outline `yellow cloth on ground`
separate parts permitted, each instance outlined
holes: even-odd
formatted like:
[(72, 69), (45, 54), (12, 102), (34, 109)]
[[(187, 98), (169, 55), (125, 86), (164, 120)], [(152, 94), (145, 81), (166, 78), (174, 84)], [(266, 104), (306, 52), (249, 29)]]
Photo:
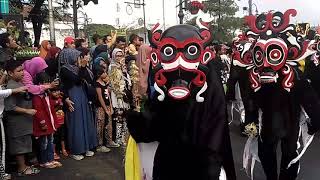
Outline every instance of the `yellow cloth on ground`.
[(142, 179), (141, 172), (141, 166), (139, 154), (139, 148), (137, 144), (134, 139), (130, 136), (128, 142), (126, 151), (125, 162), (125, 180), (140, 180)]

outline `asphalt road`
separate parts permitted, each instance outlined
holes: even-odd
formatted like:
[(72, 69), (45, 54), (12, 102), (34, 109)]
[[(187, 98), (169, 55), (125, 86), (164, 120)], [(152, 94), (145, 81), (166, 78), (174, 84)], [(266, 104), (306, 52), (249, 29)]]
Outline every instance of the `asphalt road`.
[[(59, 169), (55, 169), (51, 170), (43, 169), (40, 174), (33, 177), (14, 178), (14, 179), (29, 180), (27, 179), (34, 180), (124, 180), (123, 163), (121, 156), (121, 153), (119, 149), (116, 149), (111, 152), (106, 154), (101, 153), (97, 153), (94, 157), (88, 158), (81, 161), (76, 161), (68, 158), (62, 160), (63, 167)], [(320, 143), (319, 136), (317, 136), (303, 157), (301, 163), (301, 169), (300, 174), (298, 180), (320, 180), (320, 159), (319, 155), (320, 149)], [(237, 174), (238, 180), (249, 180), (242, 168), (242, 154), (246, 138), (239, 135), (240, 133), (239, 129), (237, 126), (237, 122), (230, 125), (230, 131), (233, 149), (234, 158)], [(255, 180), (265, 180), (264, 174), (260, 164), (258, 162), (255, 169)]]

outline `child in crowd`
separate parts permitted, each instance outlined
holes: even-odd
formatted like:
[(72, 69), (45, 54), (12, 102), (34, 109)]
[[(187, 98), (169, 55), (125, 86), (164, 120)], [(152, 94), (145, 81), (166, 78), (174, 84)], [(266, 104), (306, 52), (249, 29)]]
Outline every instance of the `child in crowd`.
[[(32, 140), (33, 124), (32, 117), (38, 112), (34, 109), (32, 109), (32, 101), (28, 98), (26, 96), (27, 93), (18, 93), (20, 94), (15, 94), (5, 99), (5, 109), (7, 113), (7, 120), (6, 127), (8, 139), (9, 149), (10, 154), (16, 157), (18, 168), (18, 176), (31, 175), (39, 174), (40, 170), (34, 167), (27, 166), (25, 162), (25, 155), (32, 152)], [(13, 89), (23, 87), (22, 80), (24, 74), (22, 65), (19, 61), (9, 60), (6, 64), (5, 68), (9, 75), (10, 79), (7, 84), (7, 89)]]
[(27, 89), (27, 87), (21, 87), (14, 89), (9, 89), (3, 90), (2, 88), (5, 82), (6, 76), (7, 78), (7, 73), (2, 71), (1, 74), (2, 74), (0, 80), (0, 127), (1, 133), (0, 131), (1, 139), (1, 144), (0, 165), (0, 179), (5, 179), (3, 180), (11, 179), (11, 175), (6, 173), (5, 172), (5, 159), (6, 155), (5, 153), (6, 145), (5, 136), (5, 132), (3, 122), (3, 117), (4, 103), (4, 99), (8, 97), (13, 94), (22, 93), (26, 91)]
[(98, 139), (98, 143), (99, 145), (97, 149), (98, 152), (108, 152), (111, 150), (103, 146), (104, 133), (106, 135), (107, 145), (107, 147), (119, 147), (119, 145), (112, 141), (112, 120), (111, 122), (113, 111), (110, 99), (110, 94), (108, 84), (109, 86), (109, 78), (105, 68), (101, 66), (97, 66), (95, 70), (95, 74), (96, 78), (95, 87), (97, 92), (98, 100), (96, 108), (97, 135)]
[[(53, 104), (54, 104), (47, 91), (42, 94), (36, 95), (33, 98), (33, 107), (38, 112), (34, 115), (33, 126), (33, 134), (37, 141), (39, 145), (40, 150), (39, 151), (39, 159), (40, 167), (51, 169), (63, 166), (60, 162), (54, 160), (53, 134), (57, 129), (57, 119)], [(44, 85), (50, 81), (50, 77), (45, 73), (39, 73), (36, 77), (35, 82), (39, 85)]]
[(139, 36), (135, 34), (131, 34), (129, 38), (130, 43), (128, 47), (129, 56), (130, 55), (138, 55), (138, 49), (140, 46), (141, 45), (140, 38)]
[(54, 154), (55, 160), (59, 160), (60, 158), (56, 152), (57, 149), (61, 150), (62, 154), (67, 157), (68, 155), (68, 153), (66, 149), (65, 140), (65, 135), (66, 129), (64, 124), (65, 116), (63, 109), (63, 94), (60, 90), (59, 88), (56, 88), (51, 90), (51, 97), (53, 101), (54, 105), (55, 112), (57, 117), (57, 130), (55, 134), (54, 135), (54, 148), (55, 152)]

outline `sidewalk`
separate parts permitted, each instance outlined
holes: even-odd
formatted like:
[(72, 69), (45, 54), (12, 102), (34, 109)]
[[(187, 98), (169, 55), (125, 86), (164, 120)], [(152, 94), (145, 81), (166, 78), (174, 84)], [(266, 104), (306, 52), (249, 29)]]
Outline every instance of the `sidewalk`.
[(70, 158), (64, 158), (61, 160), (63, 167), (56, 169), (40, 169), (41, 171), (39, 175), (28, 177), (13, 177), (13, 179), (24, 180), (124, 180), (124, 173), (122, 163), (122, 159), (120, 156), (120, 149), (113, 149), (113, 151), (109, 153), (97, 153), (94, 157), (86, 158), (80, 161), (76, 161)]

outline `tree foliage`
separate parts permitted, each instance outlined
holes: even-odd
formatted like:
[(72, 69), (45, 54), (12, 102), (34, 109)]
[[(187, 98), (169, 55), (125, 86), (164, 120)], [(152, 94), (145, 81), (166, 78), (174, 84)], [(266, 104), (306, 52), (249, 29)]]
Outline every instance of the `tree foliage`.
[[(39, 44), (41, 34), (42, 26), (44, 23), (48, 23), (50, 21), (48, 20), (49, 14), (48, 5), (47, 0), (10, 0), (10, 13), (15, 14), (20, 14), (23, 8), (23, 4), (26, 3), (32, 6), (33, 7), (29, 15), (26, 20), (31, 21), (33, 25), (33, 28), (35, 37), (34, 46), (38, 46)], [(62, 5), (61, 6), (54, 9), (54, 18), (59, 21), (65, 19), (66, 13), (65, 15), (64, 10), (69, 8), (71, 7), (70, 2), (73, 2), (70, 0), (57, 0), (58, 4)], [(82, 0), (78, 0), (77, 6), (80, 7), (83, 3), (82, 4)]]
[(214, 40), (220, 42), (231, 42), (232, 39), (235, 35), (235, 31), (242, 28), (244, 23), (244, 19), (243, 18), (235, 17), (235, 13), (238, 11), (238, 7), (234, 0), (208, 0), (206, 3), (206, 9), (215, 19), (213, 31), (214, 35)]
[(89, 24), (87, 28), (88, 33), (91, 34), (98, 34), (102, 36), (106, 35), (111, 33), (112, 32), (110, 31), (116, 29), (113, 26), (105, 24)]

